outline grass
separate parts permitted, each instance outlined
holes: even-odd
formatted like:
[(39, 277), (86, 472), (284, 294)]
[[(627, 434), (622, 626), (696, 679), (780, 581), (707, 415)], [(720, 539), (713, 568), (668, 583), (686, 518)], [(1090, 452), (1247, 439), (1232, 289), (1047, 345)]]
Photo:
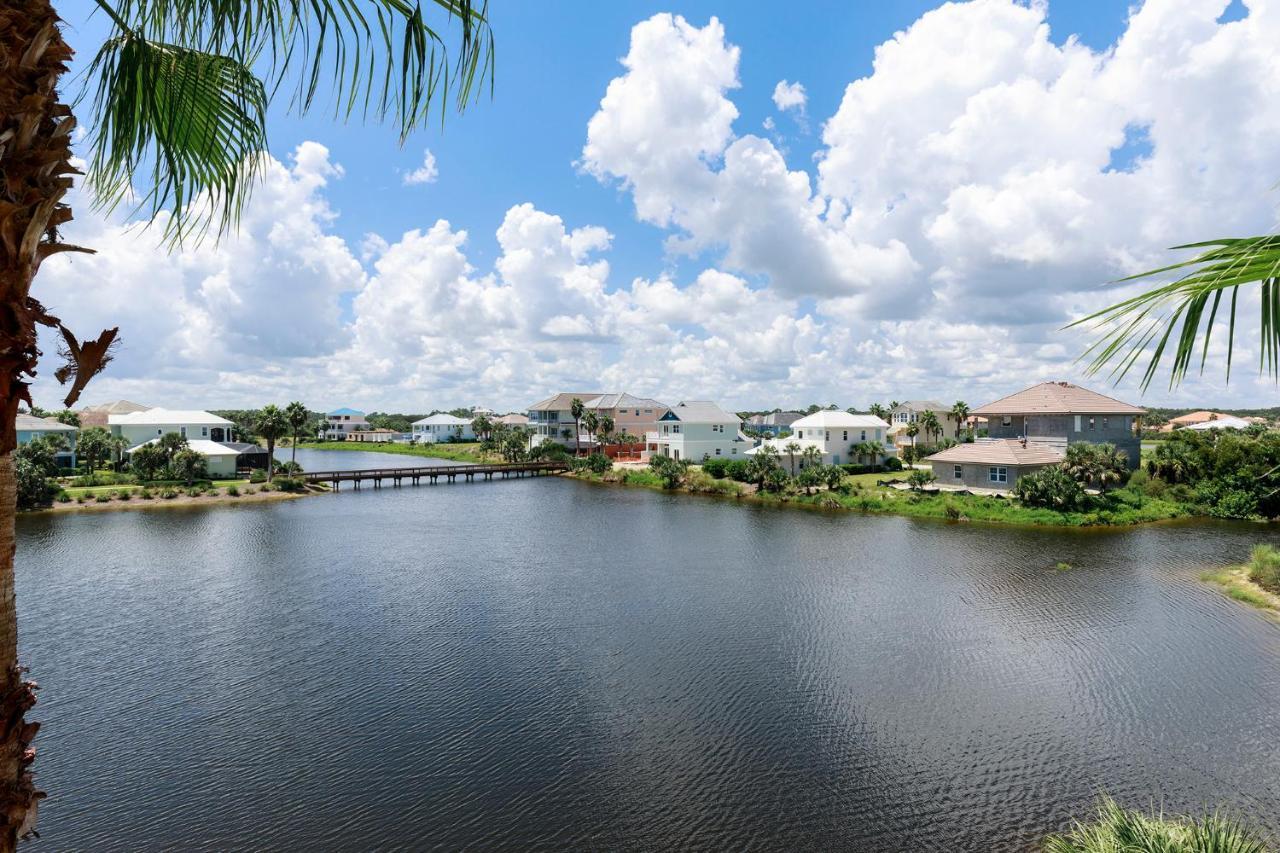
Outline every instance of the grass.
[(1201, 580), (1217, 585), (1228, 597), (1273, 614), (1280, 617), (1280, 587), (1274, 583), (1280, 564), (1280, 552), (1268, 545), (1258, 545), (1254, 549), (1247, 564), (1230, 566), (1201, 574)]
[[(110, 495), (128, 488), (140, 488), (144, 486), (155, 489), (178, 484), (174, 482), (164, 481), (152, 481), (145, 484), (139, 484), (134, 487), (118, 485), (111, 485), (87, 487), (75, 487), (69, 486), (64, 488), (65, 493), (72, 499), (77, 499), (81, 494), (91, 499), (100, 494), (106, 494)], [(241, 486), (247, 483), (246, 479), (240, 478), (238, 479), (219, 479), (211, 481), (214, 487), (224, 487), (232, 485)]]
[(1043, 850), (1047, 853), (1265, 853), (1267, 847), (1256, 833), (1238, 821), (1217, 815), (1209, 815), (1202, 818), (1172, 817), (1124, 809), (1107, 796), (1100, 802), (1095, 819), (1088, 822), (1076, 822), (1068, 833), (1051, 836), (1045, 840)]
[(454, 461), (479, 463), (490, 461), (480, 451), (478, 442), (427, 444), (410, 445), (406, 444), (326, 441), (299, 444), (299, 449), (330, 450), (349, 450), (446, 459)]
[[(877, 486), (879, 480), (901, 479), (901, 475), (893, 473), (875, 473), (845, 476), (839, 491), (819, 490), (812, 494), (790, 492), (778, 494), (754, 492), (742, 484), (727, 480), (714, 480), (695, 466), (679, 491), (729, 496), (764, 504), (801, 506), (954, 521), (971, 521), (1007, 524), (1070, 527), (1125, 526), (1187, 516), (1192, 512), (1181, 504), (1144, 495), (1135, 490), (1119, 489), (1092, 499), (1092, 506), (1087, 511), (1069, 512), (1027, 507), (1013, 499), (953, 493), (914, 493)], [(662, 479), (646, 469), (615, 469), (603, 474), (581, 472), (571, 475), (580, 479), (663, 490)]]

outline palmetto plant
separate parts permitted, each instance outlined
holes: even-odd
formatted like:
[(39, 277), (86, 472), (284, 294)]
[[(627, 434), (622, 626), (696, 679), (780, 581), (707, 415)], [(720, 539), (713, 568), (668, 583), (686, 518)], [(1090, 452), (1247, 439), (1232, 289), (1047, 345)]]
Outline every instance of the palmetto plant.
[(1280, 236), (1257, 237), (1216, 239), (1173, 248), (1203, 250), (1190, 259), (1124, 278), (1121, 283), (1180, 272), (1179, 278), (1077, 320), (1068, 327), (1087, 325), (1104, 329), (1102, 335), (1084, 353), (1091, 374), (1108, 369), (1110, 377), (1118, 383), (1149, 351), (1141, 387), (1148, 388), (1165, 356), (1172, 351), (1170, 386), (1180, 382), (1198, 359), (1198, 369), (1203, 371), (1219, 312), (1226, 314), (1226, 379), (1230, 379), (1240, 287), (1258, 286), (1261, 308), (1259, 370), (1280, 379)]
[[(138, 198), (140, 213), (159, 216), (165, 235), (178, 242), (214, 224), (220, 232), (233, 226), (265, 161), (267, 111), (273, 98), (284, 97), (296, 113), (325, 102), (340, 117), (367, 117), (394, 122), (402, 140), (451, 100), (459, 109), (472, 101), (492, 74), (493, 45), (484, 8), (463, 0), (395, 0), (95, 0), (110, 29), (93, 56), (80, 109), (87, 120), (86, 183), (104, 208)], [(20, 403), (30, 403), (29, 385), (41, 358), (36, 331), (42, 325), (57, 332), (64, 362), (53, 375), (69, 387), (64, 404), (71, 407), (88, 381), (108, 364), (118, 330), (110, 329), (87, 341), (77, 337), (31, 293), (42, 262), (56, 253), (92, 251), (62, 240), (61, 230), (73, 217), (64, 197), (81, 171), (71, 164), (77, 118), (59, 91), (72, 56), (52, 0), (8, 0), (0, 6), (0, 228), (0, 542), (0, 853), (12, 849), (33, 824), (37, 797), (25, 754), (37, 728), (22, 721), (35, 696), (17, 664), (13, 574), (15, 487), (12, 453), (16, 444), (15, 414)], [(458, 48), (452, 51), (442, 26), (455, 25)]]
[(1069, 832), (1047, 838), (1043, 848), (1046, 853), (1118, 853), (1125, 850), (1134, 853), (1265, 853), (1267, 847), (1255, 832), (1235, 820), (1217, 815), (1210, 815), (1200, 819), (1180, 817), (1172, 818), (1126, 810), (1109, 798), (1104, 798), (1098, 806), (1096, 818), (1090, 822), (1077, 822)]

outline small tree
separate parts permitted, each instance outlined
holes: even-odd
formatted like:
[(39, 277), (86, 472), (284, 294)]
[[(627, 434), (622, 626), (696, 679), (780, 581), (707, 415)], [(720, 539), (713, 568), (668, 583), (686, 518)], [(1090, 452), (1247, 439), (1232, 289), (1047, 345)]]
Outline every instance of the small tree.
[(796, 471), (795, 462), (795, 457), (802, 452), (802, 446), (796, 441), (789, 441), (784, 446), (783, 450), (787, 455), (789, 462), (789, 467), (791, 476), (795, 476)]
[(13, 453), (17, 486), (17, 503), (19, 509), (31, 509), (49, 505), (57, 492), (57, 488), (51, 480), (57, 473), (56, 454), (59, 450), (58, 443), (51, 441), (52, 436), (42, 436), (20, 446)]
[(79, 414), (69, 409), (64, 409), (57, 412), (53, 417), (60, 423), (78, 428), (82, 426)]
[(912, 491), (917, 492), (922, 491), (924, 487), (934, 482), (936, 478), (932, 472), (921, 470), (912, 470), (906, 479)]
[(274, 476), (274, 452), (276, 441), (287, 433), (289, 429), (289, 423), (284, 413), (276, 405), (270, 404), (262, 408), (255, 425), (256, 432), (267, 441), (268, 458), (267, 463), (267, 478), (270, 482)]
[(685, 475), (689, 464), (687, 460), (677, 460), (665, 455), (655, 455), (650, 462), (650, 469), (662, 479), (664, 488), (673, 489), (679, 486)]
[(188, 448), (177, 451), (169, 463), (171, 478), (181, 480), (186, 486), (190, 486), (197, 480), (208, 479), (207, 460), (202, 454)]
[(839, 489), (843, 482), (845, 474), (843, 470), (837, 465), (828, 465), (821, 468), (822, 478), (828, 490), (835, 491)]
[(77, 448), (79, 455), (85, 459), (90, 475), (95, 469), (99, 461), (108, 458), (113, 449), (112, 434), (102, 427), (90, 427), (80, 431), (77, 441)]
[(1021, 502), (1030, 507), (1047, 508), (1062, 511), (1073, 511), (1079, 509), (1085, 504), (1086, 496), (1082, 486), (1062, 465), (1056, 465), (1019, 477), (1014, 487), (1014, 494)]
[(187, 439), (180, 434), (174, 432), (170, 432), (163, 435), (154, 443), (163, 453), (167, 464), (177, 452), (188, 447)]
[(168, 457), (162, 448), (157, 444), (152, 443), (143, 445), (133, 450), (129, 455), (129, 466), (137, 478), (144, 481), (154, 480), (158, 475), (168, 465)]
[(587, 410), (581, 419), (581, 426), (585, 431), (587, 435), (594, 438), (599, 429), (600, 419), (596, 412)]
[(778, 468), (779, 453), (774, 446), (766, 444), (761, 446), (751, 457), (748, 467), (748, 474), (751, 481), (756, 483), (759, 488), (763, 488), (769, 472)]

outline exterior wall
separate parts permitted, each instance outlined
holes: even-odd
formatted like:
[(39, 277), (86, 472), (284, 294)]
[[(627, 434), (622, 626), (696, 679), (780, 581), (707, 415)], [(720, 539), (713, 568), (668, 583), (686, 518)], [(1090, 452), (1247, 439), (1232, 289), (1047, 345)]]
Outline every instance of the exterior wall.
[[(600, 417), (608, 416), (613, 419), (616, 432), (624, 432), (641, 438), (647, 433), (657, 429), (658, 421), (668, 410), (662, 407), (637, 408), (595, 409), (596, 414)], [(572, 430), (572, 418), (570, 413), (569, 422)]]
[(51, 430), (18, 430), (17, 435), (17, 445), (23, 445), (38, 437), (49, 435), (58, 435), (63, 437), (67, 444), (68, 449), (55, 454), (55, 460), (60, 467), (71, 468), (76, 467), (76, 441), (78, 433), (73, 431)]
[[(993, 466), (988, 464), (943, 462), (935, 461), (930, 464), (937, 483), (942, 486), (962, 486), (966, 488), (979, 488), (1006, 491), (1011, 491), (1020, 476), (1024, 476), (1047, 466), (1046, 464), (1015, 466)], [(990, 471), (991, 467), (1006, 467), (1007, 483), (998, 483), (990, 481)], [(954, 476), (954, 470), (957, 465), (961, 468), (962, 477), (958, 479)]]
[(224, 456), (207, 456), (205, 457), (209, 474), (213, 477), (232, 477), (236, 474), (237, 462), (237, 455), (226, 455)]
[(737, 424), (688, 423), (668, 421), (657, 426), (657, 453), (697, 463), (705, 457), (743, 458), (749, 446), (746, 442), (737, 441), (738, 428)]
[(533, 447), (546, 441), (554, 441), (567, 446), (573, 446), (574, 421), (570, 410), (531, 410), (527, 413), (529, 417), (529, 446)]
[(1067, 444), (1082, 442), (1093, 443), (1111, 443), (1128, 454), (1131, 468), (1138, 467), (1140, 460), (1140, 441), (1134, 432), (1134, 415), (1087, 415), (1045, 414), (1041, 415), (992, 416), (988, 417), (988, 435), (992, 438), (1019, 438), (1025, 435), (1030, 439), (1056, 439)]
[(131, 447), (147, 442), (168, 433), (177, 433), (188, 439), (206, 439), (217, 442), (229, 440), (230, 427), (221, 427), (193, 424), (178, 424), (123, 425), (112, 425), (109, 430), (114, 434), (124, 437)]
[(349, 432), (356, 431), (367, 431), (371, 429), (370, 425), (364, 416), (356, 415), (326, 415), (323, 437), (327, 440), (345, 441)]
[[(917, 423), (924, 410), (917, 410), (904, 406), (900, 406), (891, 410), (887, 419), (891, 426), (904, 426), (908, 424)], [(950, 413), (950, 409), (934, 410), (942, 429), (941, 438), (955, 438), (957, 431), (957, 421)], [(931, 437), (927, 440), (922, 433), (917, 439), (918, 443), (923, 439), (925, 443), (933, 443)], [(909, 438), (905, 440), (905, 444), (910, 444)]]
[(414, 424), (413, 429), (413, 440), (423, 443), (443, 443), (455, 439), (465, 441), (473, 441), (476, 437), (470, 424), (460, 425), (438, 424)]

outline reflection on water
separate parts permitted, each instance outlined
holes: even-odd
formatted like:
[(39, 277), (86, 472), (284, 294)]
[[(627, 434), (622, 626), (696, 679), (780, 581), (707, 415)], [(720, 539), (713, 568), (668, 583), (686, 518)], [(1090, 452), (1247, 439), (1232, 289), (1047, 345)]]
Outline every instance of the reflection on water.
[(1087, 809), (1099, 788), (1133, 805), (1188, 811), (1219, 803), (1280, 832), (1280, 626), (1197, 582), (1198, 567), (1240, 558), (1269, 531), (1249, 525), (1194, 524), (1085, 535), (777, 510), (544, 478), (345, 493), (267, 505), (24, 518), (20, 524), (19, 588), (23, 654), (42, 686), (39, 780), (52, 795), (42, 808), (43, 845), (56, 850), (506, 848), (647, 849), (677, 847), (1024, 850)]

